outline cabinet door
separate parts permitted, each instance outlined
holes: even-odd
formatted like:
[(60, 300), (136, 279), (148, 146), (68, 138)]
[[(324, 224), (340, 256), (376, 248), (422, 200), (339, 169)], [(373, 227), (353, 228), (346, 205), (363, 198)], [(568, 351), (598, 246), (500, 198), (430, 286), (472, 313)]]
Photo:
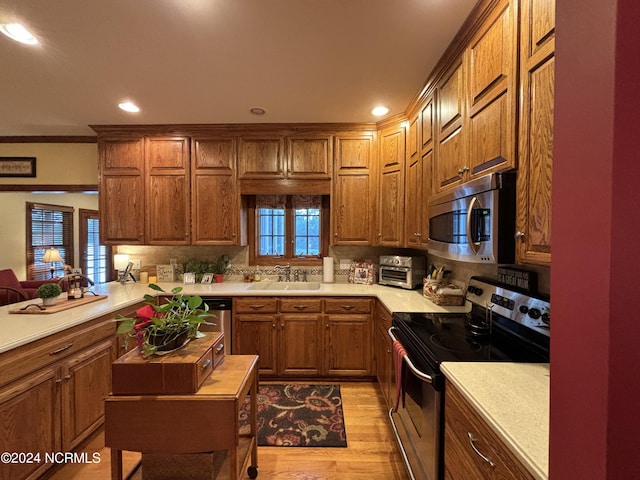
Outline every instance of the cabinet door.
[(325, 355), (325, 375), (350, 376), (367, 376), (372, 374), (372, 337), (370, 315), (325, 315), (325, 345), (324, 349)]
[(404, 196), (405, 232), (404, 231), (405, 246), (413, 248), (419, 248), (421, 244), (420, 240), (420, 225), (422, 216), (423, 200), (422, 169), (423, 165), (420, 146), (419, 129), (419, 115), (417, 114), (410, 122), (408, 132), (405, 171), (405, 192)]
[(469, 170), (465, 164), (466, 156), (465, 134), (466, 135), (464, 115), (465, 115), (464, 88), (464, 66), (460, 58), (453, 68), (443, 78), (438, 84), (437, 107), (437, 146), (434, 176), (434, 187), (437, 192), (462, 184), (464, 174)]
[(523, 0), (522, 5), (522, 44), (525, 48), (521, 56), (521, 79), (522, 105), (519, 124), (520, 132), (517, 205), (517, 262), (522, 264), (551, 265), (551, 193), (553, 144), (555, 44), (553, 2), (543, 2), (539, 0)]
[(404, 175), (405, 153), (405, 128), (401, 125), (380, 132), (380, 167), (379, 194), (380, 202), (378, 212), (378, 244), (384, 246), (402, 246), (403, 238), (404, 220)]
[(278, 350), (279, 362), (279, 375), (293, 375), (316, 376), (320, 374), (322, 349), (321, 322), (321, 314), (281, 314), (279, 318), (280, 329), (279, 334)]
[(259, 373), (265, 375), (277, 375), (277, 326), (278, 316), (274, 314), (272, 315), (260, 315), (242, 314), (235, 316), (236, 321), (233, 348), (233, 353), (243, 355), (259, 355)]
[(145, 204), (144, 185), (144, 144), (142, 138), (100, 138), (98, 142), (100, 182), (99, 206), (100, 210), (100, 238), (102, 244), (144, 244), (144, 208)]
[(388, 330), (391, 326), (392, 319), (391, 315), (379, 302), (376, 306), (374, 320), (374, 342), (376, 373), (377, 379), (386, 401), (389, 408), (394, 407), (395, 397), (395, 373), (393, 365), (392, 352), (392, 341), (388, 334)]
[(218, 138), (212, 139), (194, 138), (193, 143), (191, 188), (192, 198), (192, 235), (191, 244), (196, 245), (238, 245), (240, 238), (238, 234), (239, 224), (238, 216), (239, 204), (235, 167), (235, 142), (233, 138)]
[(287, 137), (287, 178), (294, 179), (331, 179), (332, 173), (332, 139), (330, 135), (318, 135), (307, 134), (301, 135)]
[(374, 133), (364, 133), (351, 135), (337, 134), (335, 141), (335, 172), (331, 211), (332, 219), (333, 245), (372, 245), (375, 226), (374, 222), (376, 205), (377, 192), (375, 178), (375, 162)]
[(39, 373), (28, 376), (4, 387), (0, 391), (0, 443), (3, 451), (22, 453), (40, 453), (40, 461), (32, 463), (23, 462), (15, 463), (0, 463), (0, 479), (7, 480), (29, 478), (37, 478), (48, 467), (44, 462), (45, 453), (61, 451), (60, 436), (59, 370), (56, 366), (42, 369)]
[(62, 446), (63, 450), (68, 451), (75, 447), (101, 424), (104, 419), (104, 400), (111, 391), (111, 364), (113, 360), (114, 340), (107, 340), (76, 355), (64, 361), (62, 365), (62, 406)]
[(189, 139), (178, 137), (146, 138), (145, 143), (145, 158), (147, 170), (146, 203), (146, 229), (147, 245), (188, 245), (190, 241), (190, 210)]
[(286, 176), (285, 166), (283, 162), (283, 149), (284, 141), (282, 136), (269, 136), (251, 137), (248, 136), (239, 138), (238, 149), (238, 179), (284, 179)]
[(516, 167), (515, 142), (516, 83), (515, 72), (517, 57), (514, 38), (515, 26), (514, 7), (510, 6), (508, 1), (503, 1), (492, 13), (471, 43), (466, 54), (468, 77), (468, 114), (469, 154), (468, 162), (469, 178), (483, 175), (493, 171), (503, 170)]

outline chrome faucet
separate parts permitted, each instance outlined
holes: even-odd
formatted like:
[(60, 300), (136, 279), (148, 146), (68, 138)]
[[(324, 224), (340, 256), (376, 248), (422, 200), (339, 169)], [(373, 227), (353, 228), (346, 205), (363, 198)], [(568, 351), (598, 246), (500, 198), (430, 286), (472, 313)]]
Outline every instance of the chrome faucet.
[(274, 269), (280, 269), (285, 271), (286, 273), (278, 275), (278, 282), (283, 281), (283, 277), (284, 278), (286, 282), (290, 282), (290, 264), (285, 264), (287, 265), (275, 265)]

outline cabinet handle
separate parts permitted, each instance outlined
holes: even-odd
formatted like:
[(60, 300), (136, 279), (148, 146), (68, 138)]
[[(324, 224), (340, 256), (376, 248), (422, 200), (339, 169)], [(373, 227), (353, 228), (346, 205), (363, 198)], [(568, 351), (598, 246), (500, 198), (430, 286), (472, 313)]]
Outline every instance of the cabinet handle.
[(474, 437), (471, 432), (468, 432), (468, 436), (471, 447), (478, 456), (492, 467), (495, 467), (494, 463), (487, 457), (480, 452), (477, 448), (475, 444), (476, 439)]
[(460, 175), (462, 175), (464, 172), (464, 170), (462, 169), (460, 169), (456, 172)]
[(222, 342), (221, 345), (220, 343), (216, 349), (216, 354), (218, 354), (224, 349), (224, 345)]
[(73, 342), (65, 346), (55, 350), (51, 352), (50, 353), (51, 356), (56, 355), (68, 349), (73, 346)]
[(60, 379), (58, 379), (54, 382), (58, 383), (61, 383), (65, 381), (70, 379), (71, 377), (71, 375), (69, 374)]
[(261, 305), (257, 304), (252, 304), (254, 305), (250, 305), (250, 309), (251, 308), (255, 310), (259, 309), (264, 308), (264, 304)]
[(272, 327), (275, 328), (276, 326), (276, 324), (274, 323), (272, 323)]
[(353, 310), (351, 309), (356, 308), (352, 305), (345, 305), (341, 306), (342, 309), (347, 310)]
[(310, 306), (306, 305), (296, 305), (292, 307), (299, 310), (307, 309)]
[(517, 231), (514, 236), (515, 239), (517, 240), (524, 239), (525, 237), (525, 233), (521, 231)]
[(327, 330), (329, 328), (329, 324), (327, 322), (326, 326)]
[(211, 359), (208, 359), (202, 364), (201, 369), (202, 371), (206, 370), (212, 362)]

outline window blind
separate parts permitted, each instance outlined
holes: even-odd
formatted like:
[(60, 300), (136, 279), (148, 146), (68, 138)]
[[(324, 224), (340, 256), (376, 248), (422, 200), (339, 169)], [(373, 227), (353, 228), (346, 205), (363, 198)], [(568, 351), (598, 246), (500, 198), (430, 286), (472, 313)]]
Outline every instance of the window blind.
[(50, 277), (51, 264), (40, 261), (48, 248), (57, 248), (64, 263), (59, 262), (53, 265), (55, 269), (54, 274), (60, 276), (64, 273), (62, 264), (74, 265), (73, 252), (73, 207), (42, 204), (27, 202), (26, 206), (27, 222), (27, 237), (26, 242), (27, 248), (26, 255), (28, 279), (35, 280), (45, 279)]

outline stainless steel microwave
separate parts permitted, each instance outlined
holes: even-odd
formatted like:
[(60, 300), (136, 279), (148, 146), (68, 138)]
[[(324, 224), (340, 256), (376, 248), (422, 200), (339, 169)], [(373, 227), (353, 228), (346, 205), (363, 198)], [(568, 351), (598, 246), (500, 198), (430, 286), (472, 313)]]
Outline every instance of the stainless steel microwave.
[(428, 253), (441, 257), (461, 261), (477, 263), (514, 263), (515, 256), (516, 172), (503, 172), (489, 174), (467, 182), (447, 192), (431, 197), (428, 204), (429, 234)]

